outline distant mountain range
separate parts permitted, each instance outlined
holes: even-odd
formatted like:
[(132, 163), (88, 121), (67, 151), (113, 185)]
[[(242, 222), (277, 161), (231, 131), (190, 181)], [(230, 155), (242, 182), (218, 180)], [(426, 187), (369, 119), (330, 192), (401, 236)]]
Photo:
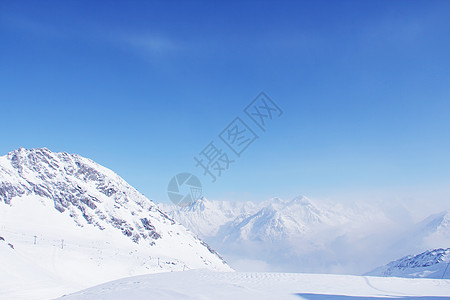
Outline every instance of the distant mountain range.
[(258, 268), (262, 271), (268, 271), (361, 274), (389, 261), (409, 254), (450, 245), (450, 217), (446, 211), (429, 217), (421, 222), (404, 224), (398, 221), (396, 216), (375, 204), (355, 203), (345, 205), (330, 203), (323, 203), (301, 196), (290, 200), (275, 198), (258, 203), (244, 202), (211, 201), (204, 198), (200, 199), (187, 208), (165, 204), (158, 204), (161, 209), (205, 240), (224, 255), (228, 262), (237, 269), (246, 271)]

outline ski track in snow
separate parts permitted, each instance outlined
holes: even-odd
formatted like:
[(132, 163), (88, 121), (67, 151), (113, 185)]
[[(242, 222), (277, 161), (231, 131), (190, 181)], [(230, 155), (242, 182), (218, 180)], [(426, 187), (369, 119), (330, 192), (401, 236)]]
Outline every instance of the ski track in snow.
[(342, 275), (303, 274), (295, 273), (250, 273), (234, 272), (228, 273), (194, 270), (192, 271), (147, 275), (127, 278), (105, 284), (59, 298), (59, 300), (83, 300), (106, 299), (112, 300), (125, 299), (139, 300), (144, 299), (303, 299), (404, 299), (450, 299), (450, 280), (389, 278)]

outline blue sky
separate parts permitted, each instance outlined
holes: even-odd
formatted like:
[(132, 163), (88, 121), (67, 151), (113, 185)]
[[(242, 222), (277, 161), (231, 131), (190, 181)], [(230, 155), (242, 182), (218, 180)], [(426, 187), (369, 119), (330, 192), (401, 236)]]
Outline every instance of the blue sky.
[[(157, 1), (104, 2), (99, 1), (1, 1), (0, 6), (0, 95), (2, 132), (0, 151), (2, 155), (20, 147), (31, 148), (42, 147), (86, 156), (115, 171), (145, 195), (158, 202), (167, 202), (166, 188), (171, 176), (181, 172), (195, 173), (203, 183), (205, 196), (210, 199), (261, 200), (276, 196), (288, 198), (301, 194), (321, 198), (370, 197), (405, 198), (423, 196), (448, 198), (450, 192), (450, 1), (230, 1), (219, 3), (192, 1), (169, 2)], [(259, 137), (214, 184), (195, 165), (193, 158), (237, 116), (243, 116), (243, 108), (261, 92), (265, 92), (285, 111), (282, 116), (270, 123), (265, 133), (256, 131)]]

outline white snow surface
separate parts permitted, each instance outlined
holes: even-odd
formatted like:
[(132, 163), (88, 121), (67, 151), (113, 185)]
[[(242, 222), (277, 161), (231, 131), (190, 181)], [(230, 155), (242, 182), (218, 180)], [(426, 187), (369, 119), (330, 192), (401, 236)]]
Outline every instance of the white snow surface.
[(248, 273), (236, 272), (226, 273), (194, 270), (190, 271), (148, 275), (127, 278), (104, 284), (63, 297), (58, 300), (106, 300), (187, 299), (247, 299), (274, 299), (278, 300), (291, 299), (329, 299), (344, 300), (367, 299), (418, 299), (427, 300), (450, 299), (450, 280), (413, 279), (368, 277), (359, 276), (282, 273)]
[(217, 253), (195, 235), (160, 211), (155, 204), (134, 189), (115, 173), (86, 158), (65, 153), (53, 153), (46, 148), (27, 150), (22, 148), (0, 158), (0, 299), (47, 299), (112, 280), (134, 275), (195, 269), (207, 269), (219, 271), (233, 271)]

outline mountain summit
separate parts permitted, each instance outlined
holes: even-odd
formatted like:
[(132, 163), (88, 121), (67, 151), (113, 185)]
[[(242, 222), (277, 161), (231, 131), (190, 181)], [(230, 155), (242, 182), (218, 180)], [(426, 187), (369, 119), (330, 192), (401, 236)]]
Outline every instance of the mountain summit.
[[(24, 261), (33, 261), (31, 268), (42, 270), (42, 274), (49, 275), (48, 283), (57, 278), (65, 284), (79, 288), (127, 276), (154, 272), (183, 270), (203, 268), (224, 271), (231, 270), (219, 255), (203, 241), (157, 208), (155, 204), (149, 200), (112, 171), (88, 159), (75, 154), (61, 153), (54, 153), (45, 148), (31, 150), (20, 148), (0, 158), (0, 235), (13, 245), (15, 249), (2, 247), (0, 252), (9, 251), (7, 256), (0, 255), (0, 265), (9, 267), (0, 276), (0, 281), (6, 281), (17, 272), (18, 264), (25, 273), (28, 267)], [(33, 282), (40, 276), (31, 276), (29, 284), (37, 285), (42, 283)]]
[[(152, 203), (128, 184), (115, 173), (90, 160), (77, 155), (71, 155), (67, 153), (53, 153), (45, 148), (28, 150), (21, 148), (0, 158), (0, 199), (6, 204), (11, 205), (15, 197), (30, 196), (39, 196), (53, 201), (54, 208), (62, 213), (67, 211), (76, 223), (82, 227), (89, 224), (103, 230), (109, 225), (119, 230), (135, 242), (146, 241), (150, 244), (154, 244), (161, 237), (148, 218), (147, 212), (151, 212), (160, 219), (172, 222), (158, 211)], [(132, 217), (137, 212), (144, 212), (141, 218)]]

